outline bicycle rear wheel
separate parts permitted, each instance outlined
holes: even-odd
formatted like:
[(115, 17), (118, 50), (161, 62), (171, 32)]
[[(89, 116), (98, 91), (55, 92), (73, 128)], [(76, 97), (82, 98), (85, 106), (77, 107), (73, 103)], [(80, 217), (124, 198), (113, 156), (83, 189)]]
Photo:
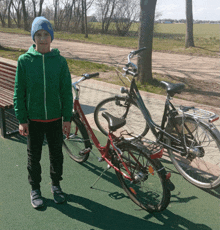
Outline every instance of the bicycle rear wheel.
[(70, 158), (79, 163), (85, 162), (88, 159), (91, 145), (89, 139), (87, 132), (81, 121), (77, 120), (73, 121), (73, 119), (71, 123), (71, 128), (69, 138), (68, 140), (64, 134), (64, 136), (63, 147), (64, 145), (64, 150), (70, 157)]
[[(138, 135), (145, 136), (147, 133), (149, 129), (148, 123), (146, 121), (140, 109), (136, 106), (134, 102), (129, 102), (129, 100), (125, 97), (115, 96), (106, 99), (100, 102), (96, 107), (94, 113), (94, 119), (96, 124), (99, 129), (103, 134), (108, 135), (108, 124), (107, 122), (102, 115), (102, 112), (107, 112), (116, 117), (126, 119), (126, 125), (124, 126), (120, 129), (117, 131), (119, 132), (123, 130), (127, 130), (129, 133), (133, 133), (134, 135)], [(126, 113), (126, 112), (128, 108), (128, 112), (126, 116)]]
[[(178, 153), (168, 149), (168, 152), (173, 163), (176, 168), (179, 172), (186, 180), (199, 187), (204, 188), (214, 188), (220, 186), (220, 135), (217, 129), (213, 128), (211, 129), (209, 125), (189, 117), (178, 116), (176, 118), (176, 122), (178, 125), (179, 132), (183, 134), (186, 146), (189, 150), (186, 156), (182, 156)], [(178, 138), (178, 135), (175, 129), (172, 125), (168, 125), (166, 129), (167, 132)], [(168, 144), (173, 147), (184, 148), (178, 144), (174, 141), (168, 138)], [(184, 123), (184, 129), (182, 128)]]
[[(170, 201), (170, 191), (167, 184), (166, 178), (166, 172), (163, 166), (159, 160), (155, 159), (153, 160), (148, 158), (147, 155), (142, 152), (135, 146), (126, 144), (119, 147), (123, 153), (122, 158), (125, 163), (131, 174), (132, 181), (129, 180), (122, 176), (120, 172), (115, 171), (118, 178), (123, 188), (128, 195), (132, 200), (135, 203), (143, 209), (149, 212), (158, 212), (164, 210), (168, 205)], [(114, 160), (115, 166), (119, 168), (124, 174), (129, 175), (124, 166), (116, 156)], [(135, 158), (131, 157), (134, 156)]]

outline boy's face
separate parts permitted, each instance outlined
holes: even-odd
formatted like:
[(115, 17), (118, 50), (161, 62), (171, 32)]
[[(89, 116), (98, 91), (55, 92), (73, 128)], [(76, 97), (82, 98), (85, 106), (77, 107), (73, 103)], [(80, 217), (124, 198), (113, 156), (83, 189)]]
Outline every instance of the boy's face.
[(35, 37), (36, 49), (38, 52), (43, 54), (46, 53), (50, 52), (50, 50), (51, 38), (50, 33), (49, 33), (45, 30), (40, 30), (35, 33)]

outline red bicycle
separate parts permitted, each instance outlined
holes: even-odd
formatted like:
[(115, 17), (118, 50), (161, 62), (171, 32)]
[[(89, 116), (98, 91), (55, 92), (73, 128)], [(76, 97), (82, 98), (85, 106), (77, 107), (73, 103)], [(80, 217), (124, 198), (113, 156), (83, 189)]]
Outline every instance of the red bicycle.
[(88, 122), (79, 103), (79, 93), (80, 89), (77, 85), (82, 81), (87, 80), (100, 74), (97, 73), (93, 74), (84, 74), (82, 78), (72, 84), (75, 94), (73, 115), (71, 119), (71, 131), (68, 139), (64, 135), (64, 149), (75, 162), (82, 163), (88, 159), (92, 147), (91, 140), (99, 151), (101, 155), (100, 161), (106, 161), (109, 167), (114, 169), (122, 187), (131, 199), (134, 202), (143, 209), (149, 212), (158, 212), (164, 210), (168, 205), (170, 201), (170, 191), (174, 190), (174, 186), (170, 180), (170, 173), (167, 173), (164, 167), (161, 163), (158, 158), (162, 157), (163, 149), (157, 144), (149, 140), (145, 143), (149, 144), (144, 145), (136, 138), (124, 138), (123, 134), (130, 135), (125, 131), (118, 136), (116, 136), (115, 131), (124, 126), (126, 122), (125, 119), (117, 118), (106, 112), (103, 112), (103, 116), (108, 122), (109, 129), (107, 142), (105, 146), (101, 146), (98, 140)]

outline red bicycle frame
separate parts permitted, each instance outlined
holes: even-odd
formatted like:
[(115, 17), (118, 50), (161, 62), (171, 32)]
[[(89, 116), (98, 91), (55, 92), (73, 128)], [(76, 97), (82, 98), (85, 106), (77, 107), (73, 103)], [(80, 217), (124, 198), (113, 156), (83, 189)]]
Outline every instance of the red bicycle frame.
[[(126, 164), (123, 160), (120, 153), (120, 149), (119, 149), (114, 145), (113, 140), (117, 137), (110, 131), (109, 130), (107, 143), (104, 147), (100, 145), (100, 143), (96, 137), (85, 116), (79, 102), (79, 89), (77, 89), (76, 85), (80, 83), (82, 81), (91, 78), (92, 76), (96, 76), (99, 74), (95, 73), (97, 74), (87, 75), (83, 75), (84, 77), (72, 84), (75, 92), (76, 96), (74, 99), (74, 111), (79, 114), (81, 121), (85, 127), (90, 138), (93, 142), (94, 144), (101, 154), (101, 156), (108, 164), (111, 167), (122, 175), (127, 179), (131, 181), (135, 178), (132, 178), (132, 174), (129, 170)], [(127, 175), (118, 168), (112, 164), (111, 159), (111, 155), (109, 155), (110, 145), (112, 145), (113, 149), (117, 154), (119, 160), (123, 165), (128, 174), (129, 175)], [(160, 158), (161, 158), (163, 153), (163, 149), (161, 149), (161, 150), (149, 156), (151, 159)], [(141, 163), (135, 157), (131, 152), (130, 154), (131, 156), (139, 166)], [(76, 135), (78, 130), (76, 128)]]
[[(122, 174), (125, 178), (131, 181), (132, 181), (132, 178), (124, 173), (115, 166), (113, 165), (111, 161), (110, 162), (111, 156), (107, 153), (109, 152), (110, 144), (112, 145), (114, 150), (117, 152), (118, 152), (114, 146), (113, 141), (113, 140), (115, 137), (113, 133), (109, 132), (106, 146), (101, 146), (101, 145), (94, 133), (87, 120), (83, 112), (78, 99), (75, 99), (74, 102), (74, 111), (78, 111), (77, 112), (79, 115), (81, 120), (85, 127), (87, 131), (89, 136), (101, 154), (102, 158), (115, 170)], [(120, 159), (122, 163), (129, 175), (131, 175), (131, 173), (121, 158)]]

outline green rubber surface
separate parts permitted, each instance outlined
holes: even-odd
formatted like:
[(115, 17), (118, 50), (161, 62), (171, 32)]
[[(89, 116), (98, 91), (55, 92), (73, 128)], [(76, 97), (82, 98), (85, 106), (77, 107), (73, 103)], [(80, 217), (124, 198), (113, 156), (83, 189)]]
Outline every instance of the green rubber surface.
[[(152, 229), (156, 230), (165, 229), (191, 229), (210, 230), (208, 229), (220, 230), (220, 188), (209, 191), (202, 190), (192, 185), (183, 179), (176, 171), (171, 163), (165, 160), (162, 160), (168, 171), (170, 170), (172, 175), (171, 179), (177, 188), (172, 193), (171, 202), (167, 209), (161, 213), (151, 214), (142, 210), (129, 199), (120, 186), (113, 169), (108, 170), (92, 189), (90, 187), (107, 165), (105, 162), (99, 162), (95, 156), (91, 154), (87, 162), (81, 165), (73, 161), (66, 155), (64, 155), (64, 165), (63, 180), (61, 183), (62, 190), (67, 194), (67, 202), (60, 205), (54, 203), (51, 191), (51, 183), (49, 175), (49, 154), (46, 142), (43, 147), (41, 163), (42, 167), (42, 177), (41, 190), (46, 204), (43, 209), (36, 210), (31, 206), (30, 199), (30, 186), (27, 179), (27, 155), (26, 138), (19, 136), (8, 139), (0, 138), (1, 174), (0, 179), (0, 230), (33, 230), (37, 229), (46, 230), (64, 230), (68, 229), (85, 230), (101, 229), (112, 230), (137, 230)], [(96, 133), (103, 144), (107, 138), (98, 132)], [(94, 146), (93, 151), (97, 156), (97, 151)]]

